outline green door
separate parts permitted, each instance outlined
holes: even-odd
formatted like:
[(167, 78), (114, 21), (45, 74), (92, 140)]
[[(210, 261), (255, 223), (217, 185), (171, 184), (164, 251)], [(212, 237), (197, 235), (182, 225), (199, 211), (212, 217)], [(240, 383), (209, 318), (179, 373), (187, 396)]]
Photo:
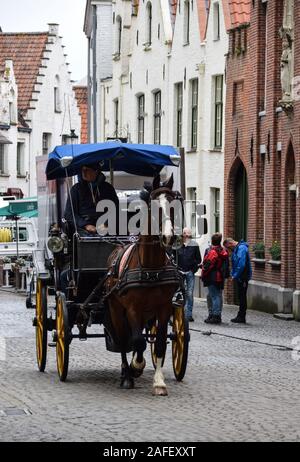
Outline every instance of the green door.
[(234, 237), (236, 241), (240, 241), (242, 239), (247, 241), (248, 229), (248, 187), (247, 174), (245, 169), (243, 165), (241, 164), (238, 170), (236, 178), (235, 189), (235, 233)]

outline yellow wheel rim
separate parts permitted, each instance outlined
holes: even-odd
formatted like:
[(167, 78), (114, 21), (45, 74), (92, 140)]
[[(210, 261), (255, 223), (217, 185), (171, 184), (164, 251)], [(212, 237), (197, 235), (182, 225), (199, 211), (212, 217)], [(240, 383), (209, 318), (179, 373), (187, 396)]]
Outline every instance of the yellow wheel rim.
[(65, 361), (65, 327), (64, 322), (63, 303), (61, 297), (59, 297), (57, 303), (57, 319), (56, 323), (57, 339), (56, 347), (57, 359), (57, 365), (60, 377), (63, 373)]
[(174, 309), (173, 322), (173, 333), (176, 334), (176, 339), (172, 343), (173, 363), (175, 372), (179, 375), (181, 370), (182, 366), (184, 351), (184, 337), (185, 333), (184, 316), (184, 309), (179, 307)]
[(36, 337), (37, 355), (37, 359), (39, 367), (41, 367), (43, 354), (43, 345), (44, 325), (43, 327), (44, 321), (43, 307), (42, 292), (42, 283), (40, 279), (39, 278), (37, 282), (36, 301), (36, 318), (37, 322), (36, 329)]

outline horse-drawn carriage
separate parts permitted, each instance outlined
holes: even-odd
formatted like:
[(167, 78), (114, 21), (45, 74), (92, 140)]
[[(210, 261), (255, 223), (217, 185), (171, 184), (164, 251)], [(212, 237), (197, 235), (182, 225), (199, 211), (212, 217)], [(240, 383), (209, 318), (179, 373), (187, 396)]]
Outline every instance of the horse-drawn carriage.
[[(51, 346), (56, 346), (57, 369), (60, 380), (65, 381), (67, 377), (71, 342), (76, 339), (104, 338), (107, 350), (121, 353), (122, 359), (121, 387), (133, 389), (134, 379), (141, 375), (145, 366), (144, 351), (150, 343), (152, 359), (155, 370), (153, 389), (155, 395), (167, 395), (162, 370), (167, 344), (171, 342), (174, 374), (178, 381), (182, 381), (186, 370), (189, 340), (189, 328), (184, 312), (184, 293), (181, 274), (171, 255), (176, 235), (174, 227), (174, 214), (167, 205), (174, 201), (182, 201), (181, 195), (173, 190), (173, 178), (161, 183), (159, 173), (166, 166), (178, 166), (179, 157), (175, 149), (167, 146), (133, 145), (112, 142), (93, 145), (69, 145), (56, 148), (47, 160), (45, 177), (45, 159), (40, 158), (38, 165), (39, 223), (39, 249), (35, 254), (35, 264), (37, 269), (36, 314), (33, 324), (36, 330), (36, 346), (38, 367), (41, 372), (45, 372), (48, 346), (48, 332), (53, 332)], [(71, 198), (70, 189), (74, 178), (80, 174), (82, 166), (91, 164), (100, 163), (102, 172), (110, 172), (110, 179), (112, 183), (114, 172), (124, 172), (128, 174), (155, 178), (143, 191), (142, 198), (146, 208), (146, 215), (151, 216), (151, 204), (157, 203), (159, 209), (156, 234), (152, 233), (152, 215), (146, 227), (147, 233), (131, 233), (128, 226), (126, 232), (120, 232), (120, 210), (118, 210), (118, 230), (113, 234), (108, 232), (108, 224), (103, 229), (103, 221), (97, 234), (80, 233), (74, 221), (74, 228), (64, 220), (64, 210), (67, 198)], [(51, 297), (55, 300), (54, 317), (49, 314), (48, 304)], [(141, 225), (143, 220), (140, 214), (133, 223)], [(131, 364), (126, 361), (128, 352), (133, 352)], [(128, 212), (128, 202), (124, 209), (121, 213)], [(112, 218), (106, 208), (108, 222)], [(96, 324), (100, 333), (94, 333)], [(138, 210), (136, 205), (130, 210)], [(93, 333), (88, 332), (93, 325)]]

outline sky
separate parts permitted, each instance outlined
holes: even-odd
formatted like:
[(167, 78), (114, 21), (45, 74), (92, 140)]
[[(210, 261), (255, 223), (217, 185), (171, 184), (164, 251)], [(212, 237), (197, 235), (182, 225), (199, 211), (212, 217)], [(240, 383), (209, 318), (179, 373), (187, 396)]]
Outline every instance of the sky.
[(3, 32), (43, 32), (48, 30), (48, 23), (57, 23), (60, 25), (59, 30), (59, 35), (63, 37), (62, 43), (66, 46), (65, 51), (67, 55), (67, 60), (70, 64), (71, 76), (72, 80), (79, 81), (85, 77), (87, 73), (87, 40), (83, 30), (86, 0), (0, 0), (0, 26)]

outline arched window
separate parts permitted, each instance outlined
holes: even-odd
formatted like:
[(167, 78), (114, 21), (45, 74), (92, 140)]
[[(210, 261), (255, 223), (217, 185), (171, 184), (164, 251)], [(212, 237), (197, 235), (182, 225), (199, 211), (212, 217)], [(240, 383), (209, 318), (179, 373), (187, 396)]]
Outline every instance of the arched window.
[(148, 2), (146, 6), (146, 45), (149, 46), (151, 45), (152, 41), (152, 3), (150, 2)]
[(145, 118), (145, 96), (146, 95), (142, 94), (137, 97), (138, 103), (138, 143), (144, 144), (144, 138)]
[(190, 40), (190, 2), (189, 0), (185, 0), (184, 5), (184, 43), (185, 45), (189, 44)]
[(57, 74), (55, 78), (54, 91), (54, 111), (58, 113), (62, 112), (61, 111), (60, 91), (60, 80), (58, 75)]
[(119, 15), (116, 19), (116, 43), (115, 52), (118, 56), (119, 55), (121, 54), (122, 40), (122, 19)]

